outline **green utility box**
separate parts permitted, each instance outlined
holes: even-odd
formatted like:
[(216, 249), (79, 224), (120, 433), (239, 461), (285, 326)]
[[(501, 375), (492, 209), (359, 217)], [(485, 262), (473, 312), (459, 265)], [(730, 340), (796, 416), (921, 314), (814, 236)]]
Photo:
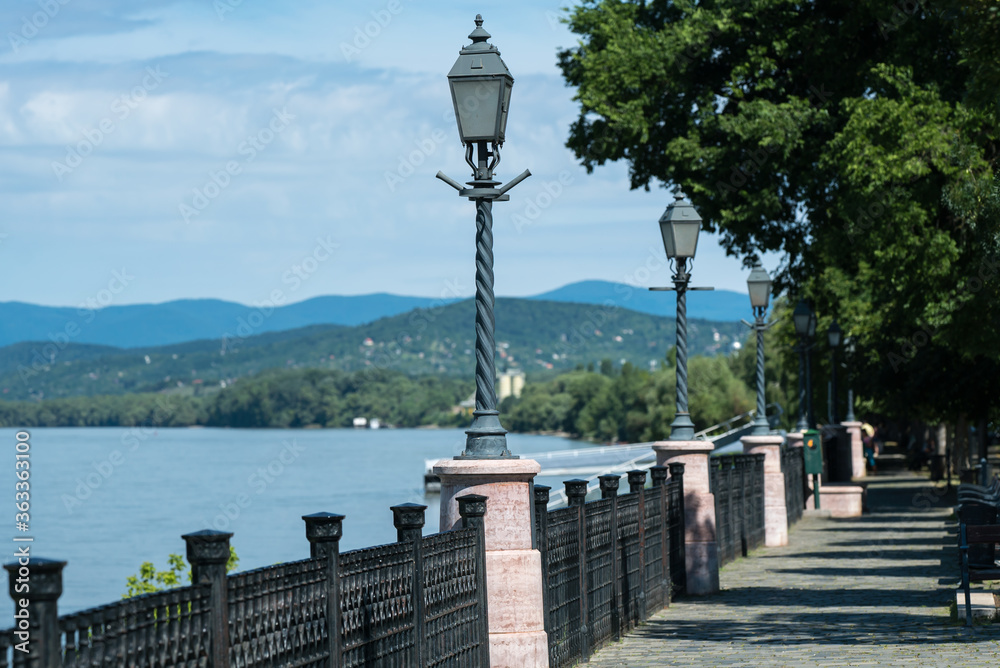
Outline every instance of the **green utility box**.
[(803, 432), (803, 442), (804, 472), (808, 475), (819, 475), (823, 473), (823, 462), (822, 441), (820, 432), (816, 430), (807, 430)]

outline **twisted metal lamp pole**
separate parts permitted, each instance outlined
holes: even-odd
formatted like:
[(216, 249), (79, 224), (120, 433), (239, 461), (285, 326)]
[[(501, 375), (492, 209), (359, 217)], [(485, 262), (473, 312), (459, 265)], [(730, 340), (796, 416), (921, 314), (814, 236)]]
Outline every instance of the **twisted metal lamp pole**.
[(751, 435), (766, 435), (770, 433), (770, 426), (766, 417), (765, 392), (765, 367), (764, 344), (764, 333), (770, 326), (765, 320), (766, 307), (754, 307), (755, 319), (753, 323), (743, 321), (756, 332), (757, 357), (756, 370), (756, 383), (757, 387), (756, 406), (756, 414)]
[(495, 347), (493, 225), (492, 205), (494, 201), (509, 201), (507, 192), (531, 174), (526, 170), (503, 186), (494, 177), (494, 171), (500, 161), (500, 148), (504, 142), (510, 92), (513, 80), (496, 47), (488, 42), (491, 35), (484, 29), (482, 15), (476, 15), (476, 28), (469, 36), (473, 43), (465, 46), (448, 76), (461, 138), (466, 148), (465, 160), (474, 172), (467, 188), (439, 171), (436, 176), (476, 204), (476, 347), (476, 406), (471, 427), (467, 430), (466, 448), (458, 459), (516, 458), (507, 448), (506, 433), (500, 422), (495, 385)]
[(753, 268), (747, 282), (752, 307), (755, 319), (754, 323), (743, 321), (747, 326), (756, 331), (757, 356), (757, 403), (756, 414), (751, 435), (756, 436), (766, 435), (770, 433), (770, 426), (766, 418), (764, 354), (764, 332), (772, 326), (766, 322), (765, 318), (770, 296), (771, 279), (762, 266), (758, 263)]
[(667, 260), (676, 262), (676, 271), (672, 276), (673, 287), (650, 287), (651, 291), (676, 291), (676, 406), (675, 417), (671, 424), (669, 441), (689, 441), (694, 439), (694, 424), (690, 416), (688, 398), (687, 348), (686, 293), (692, 290), (712, 290), (712, 287), (691, 287), (688, 259), (693, 262), (697, 246), (697, 241), (702, 221), (692, 204), (678, 194), (674, 202), (669, 205), (659, 221)]
[(807, 345), (805, 336), (799, 336), (799, 343), (796, 347), (799, 353), (799, 418), (795, 428), (802, 433), (809, 428), (806, 392), (806, 357)]
[(686, 258), (677, 258), (677, 273), (672, 276), (672, 281), (677, 295), (676, 300), (676, 408), (675, 417), (671, 425), (671, 440), (691, 440), (694, 436), (694, 425), (690, 417), (688, 400), (687, 347), (686, 295), (690, 279), (690, 274), (687, 270)]

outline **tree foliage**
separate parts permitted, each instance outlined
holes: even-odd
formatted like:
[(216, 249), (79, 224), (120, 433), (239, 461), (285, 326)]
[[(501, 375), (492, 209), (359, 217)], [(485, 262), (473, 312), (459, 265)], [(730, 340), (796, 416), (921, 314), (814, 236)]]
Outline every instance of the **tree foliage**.
[(997, 407), (994, 380), (1000, 373), (1000, 183), (997, 179), (1000, 24), (996, 3), (987, 0), (891, 3), (870, 0), (836, 0), (805, 3), (789, 0), (637, 1), (587, 0), (569, 12), (569, 27), (581, 37), (578, 45), (560, 53), (560, 66), (581, 107), (567, 143), (589, 170), (617, 159), (628, 163), (633, 188), (661, 184), (687, 193), (728, 251), (749, 263), (762, 251), (783, 252), (785, 261), (775, 277), (777, 290), (812, 299), (825, 324), (835, 317), (858, 346), (850, 363), (871, 407), (941, 417), (963, 412), (982, 417)]
[[(669, 366), (655, 372), (640, 370), (627, 362), (616, 370), (609, 360), (600, 373), (579, 369), (544, 383), (528, 384), (519, 400), (510, 399), (503, 404), (503, 424), (514, 431), (556, 431), (600, 442), (639, 442), (665, 439), (669, 435), (671, 423), (675, 415), (675, 369)], [(755, 408), (754, 391), (738, 375), (745, 369), (747, 352), (729, 356), (694, 357), (689, 360), (689, 402), (692, 419), (699, 430)]]
[[(162, 571), (158, 570), (152, 562), (143, 562), (138, 573), (127, 577), (127, 591), (121, 598), (129, 598), (181, 586), (183, 582), (193, 582), (191, 571), (182, 555), (170, 554), (167, 560), (168, 568)], [(230, 545), (230, 555), (226, 565), (227, 573), (234, 571), (238, 567), (239, 559), (234, 548)]]

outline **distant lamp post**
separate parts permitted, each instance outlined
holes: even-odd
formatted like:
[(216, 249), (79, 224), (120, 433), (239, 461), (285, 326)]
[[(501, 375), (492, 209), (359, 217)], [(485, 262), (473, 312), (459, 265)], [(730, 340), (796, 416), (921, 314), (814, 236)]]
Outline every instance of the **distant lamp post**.
[(842, 331), (835, 319), (831, 324), (828, 330), (828, 341), (831, 351), (831, 405), (830, 418), (832, 424), (839, 424), (837, 401), (837, 351), (842, 343)]
[(796, 347), (799, 354), (799, 417), (796, 427), (798, 431), (803, 432), (809, 428), (807, 389), (806, 354), (809, 348), (809, 338), (810, 324), (814, 319), (811, 309), (806, 301), (800, 300), (794, 309), (792, 317), (795, 331), (800, 341)]
[(676, 414), (671, 426), (670, 440), (685, 441), (694, 439), (694, 425), (690, 417), (688, 404), (686, 292), (692, 290), (710, 290), (714, 288), (691, 287), (688, 260), (694, 259), (702, 220), (693, 205), (678, 194), (658, 221), (667, 258), (675, 264), (676, 272), (672, 277), (673, 287), (649, 288), (653, 291), (677, 291), (676, 310)]
[(770, 427), (766, 417), (764, 361), (764, 333), (769, 327), (765, 320), (766, 313), (769, 302), (772, 281), (768, 274), (758, 262), (753, 268), (747, 282), (750, 299), (755, 318), (755, 323), (743, 322), (756, 332), (757, 354), (757, 403), (756, 414), (751, 435), (755, 436), (766, 435), (770, 433)]
[(847, 412), (845, 418), (845, 422), (856, 422), (854, 410), (854, 398), (852, 384), (852, 365), (854, 361), (854, 357), (856, 350), (856, 346), (854, 337), (846, 337), (845, 345), (848, 355), (847, 377), (848, 387), (848, 403)]
[(436, 176), (476, 204), (476, 408), (464, 451), (459, 458), (470, 459), (514, 458), (506, 446), (506, 432), (500, 424), (495, 385), (495, 351), (493, 225), (492, 202), (509, 200), (508, 191), (530, 175), (528, 169), (502, 187), (494, 178), (494, 170), (500, 161), (500, 148), (504, 142), (513, 79), (495, 46), (486, 41), (492, 36), (482, 28), (482, 15), (476, 15), (476, 28), (469, 36), (473, 43), (464, 47), (448, 76), (460, 138), (466, 149), (466, 161), (473, 170), (473, 179), (465, 187), (441, 172)]

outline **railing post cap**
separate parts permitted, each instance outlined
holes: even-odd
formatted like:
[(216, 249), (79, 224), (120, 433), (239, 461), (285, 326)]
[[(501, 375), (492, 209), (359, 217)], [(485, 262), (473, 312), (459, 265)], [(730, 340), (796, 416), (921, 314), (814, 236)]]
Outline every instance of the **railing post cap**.
[(621, 475), (613, 474), (606, 474), (599, 476), (600, 489), (618, 489), (619, 487)]
[(668, 465), (671, 477), (682, 475), (684, 474), (685, 466), (684, 462), (669, 462)]
[(636, 469), (626, 472), (626, 473), (630, 482), (635, 481), (645, 481), (647, 475), (647, 471), (642, 469)]
[[(30, 569), (32, 573), (46, 574), (53, 573), (61, 573), (62, 569), (66, 566), (68, 562), (39, 557), (32, 557), (26, 566)], [(23, 565), (15, 560), (4, 564), (4, 568), (9, 572), (15, 572)]]
[(229, 541), (234, 533), (207, 529), (181, 536), (187, 543), (187, 560), (193, 564), (196, 562), (206, 564), (226, 564), (230, 558)]
[[(62, 579), (62, 571), (68, 562), (43, 558), (31, 557), (28, 564), (23, 565), (15, 561), (4, 564), (4, 568), (9, 572), (9, 591), (11, 598), (27, 598), (32, 601), (46, 601), (57, 600), (63, 592)], [(17, 585), (16, 578), (23, 567), (29, 568), (30, 590), (28, 594), (15, 592)]]
[(534, 499), (537, 504), (541, 503), (548, 504), (550, 497), (550, 487), (545, 485), (534, 485)]
[(664, 482), (668, 475), (669, 469), (665, 466), (656, 465), (650, 468), (651, 480), (656, 484)]
[(582, 479), (573, 479), (565, 481), (564, 482), (565, 489), (567, 497), (585, 497), (587, 493), (587, 481)]
[(338, 540), (343, 536), (343, 525), (344, 515), (326, 512), (320, 512), (303, 516), (302, 517), (306, 525), (306, 537), (309, 542)]
[(460, 516), (464, 518), (483, 517), (486, 515), (488, 496), (477, 494), (467, 494), (462, 496), (456, 497), (458, 504)]
[(400, 529), (413, 529), (422, 528), (425, 523), (425, 512), (428, 506), (414, 503), (405, 503), (390, 507), (394, 516), (393, 520), (395, 528)]

